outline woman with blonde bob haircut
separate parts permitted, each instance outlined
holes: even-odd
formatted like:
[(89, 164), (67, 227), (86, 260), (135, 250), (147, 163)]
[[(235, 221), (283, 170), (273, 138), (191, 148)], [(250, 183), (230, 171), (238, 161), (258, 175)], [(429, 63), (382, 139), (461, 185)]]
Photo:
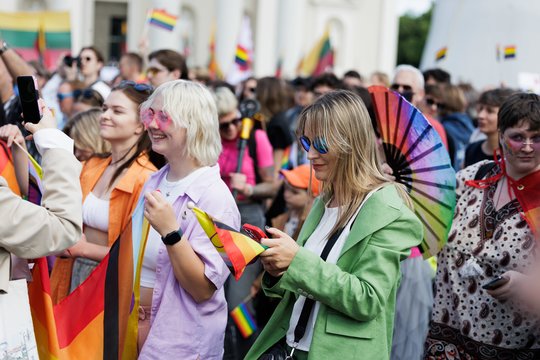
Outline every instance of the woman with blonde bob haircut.
[(79, 161), (84, 161), (95, 155), (100, 156), (107, 156), (111, 151), (109, 143), (100, 136), (100, 118), (103, 112), (101, 108), (92, 108), (88, 110), (78, 113), (69, 120), (64, 130), (74, 141), (75, 155)]
[(278, 354), (294, 354), (294, 359), (353, 359), (359, 354), (368, 359), (389, 359), (391, 346), (396, 293), (400, 275), (400, 262), (410, 254), (410, 249), (420, 243), (423, 233), (421, 223), (408, 206), (409, 201), (405, 192), (385, 177), (378, 160), (375, 135), (365, 106), (357, 95), (349, 91), (333, 91), (319, 98), (300, 114), (298, 132), (299, 140), (306, 151), (315, 177), (322, 182), (322, 194), (315, 202), (296, 241), (283, 232), (272, 227), (267, 231), (274, 238), (261, 240), (269, 248), (260, 255), (266, 272), (263, 277), (263, 287), (267, 295), (282, 298), (274, 314), (245, 359), (269, 359)]
[[(144, 206), (144, 216), (152, 226), (147, 238), (140, 281), (139, 336), (139, 359), (162, 358), (199, 359), (222, 359), (225, 328), (227, 320), (227, 305), (225, 299), (223, 285), (229, 274), (228, 269), (188, 206), (190, 202), (233, 228), (238, 229), (240, 224), (240, 216), (234, 200), (226, 185), (221, 179), (217, 162), (221, 149), (217, 111), (213, 97), (205, 87), (195, 82), (178, 80), (165, 83), (156, 89), (152, 95), (140, 108), (141, 117), (150, 137), (153, 150), (166, 158), (169, 163), (147, 181), (138, 206)], [(143, 221), (142, 216), (137, 219), (134, 215), (132, 222)]]

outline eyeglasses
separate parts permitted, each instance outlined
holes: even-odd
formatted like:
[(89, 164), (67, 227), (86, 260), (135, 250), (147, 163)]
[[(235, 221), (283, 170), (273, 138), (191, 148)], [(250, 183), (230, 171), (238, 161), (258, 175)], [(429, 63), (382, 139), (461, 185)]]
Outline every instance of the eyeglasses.
[(299, 139), (302, 146), (306, 152), (309, 152), (311, 145), (313, 144), (314, 149), (321, 154), (327, 154), (328, 152), (328, 146), (325, 139), (321, 137), (315, 137), (313, 141), (313, 142), (307, 137), (303, 135), (299, 137)]
[(224, 122), (219, 124), (219, 130), (222, 131), (226, 131), (229, 129), (230, 125), (237, 126), (242, 121), (240, 118), (236, 118), (230, 121), (226, 122)]
[[(412, 86), (408, 85), (401, 84), (397, 83), (393, 83), (390, 88), (393, 90), (401, 93), (403, 91), (408, 92), (412, 92)], [(402, 90), (402, 91), (400, 90), (401, 88)]]
[(439, 108), (444, 108), (444, 104), (438, 102), (431, 98), (425, 98), (425, 101), (428, 106), (432, 106), (434, 105), (438, 107)]
[(152, 108), (140, 111), (140, 116), (141, 120), (147, 129), (155, 119), (157, 125), (160, 130), (165, 131), (172, 123), (172, 118), (161, 110), (156, 112)]
[(150, 94), (153, 90), (153, 87), (150, 85), (142, 83), (137, 83), (133, 81), (126, 80), (122, 80), (116, 88), (119, 89), (123, 89), (129, 87), (133, 87), (136, 91), (141, 92), (150, 92)]
[(74, 92), (69, 92), (67, 93), (57, 93), (57, 98), (59, 102), (63, 101), (65, 99), (69, 98), (74, 97)]
[(520, 149), (528, 145), (535, 151), (540, 151), (540, 135), (534, 135), (532, 138), (528, 138), (521, 134), (508, 134), (507, 137), (508, 145), (515, 149)]
[(155, 67), (151, 67), (146, 70), (147, 75), (155, 76), (156, 74), (161, 72), (163, 71), (167, 71), (167, 69), (160, 69)]
[(85, 89), (78, 89), (73, 91), (73, 93), (72, 93), (74, 98), (77, 99), (80, 97), (87, 99), (90, 99), (95, 97), (96, 92), (93, 90), (89, 88)]

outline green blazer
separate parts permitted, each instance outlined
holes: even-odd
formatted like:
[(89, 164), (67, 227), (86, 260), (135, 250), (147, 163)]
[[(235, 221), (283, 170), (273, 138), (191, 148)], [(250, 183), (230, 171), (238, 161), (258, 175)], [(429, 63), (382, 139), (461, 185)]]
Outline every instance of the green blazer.
[[(263, 278), (263, 287), (268, 296), (282, 298), (272, 317), (248, 353), (245, 359), (257, 359), (268, 349), (286, 335), (294, 303), (299, 295), (311, 296), (321, 303), (315, 325), (308, 359), (366, 359), (370, 360), (389, 359), (391, 349), (396, 293), (400, 277), (400, 262), (409, 256), (411, 248), (419, 244), (423, 236), (422, 223), (404, 203), (393, 185), (388, 185), (373, 194), (366, 202), (357, 217), (336, 264), (326, 263), (317, 255), (301, 247), (287, 270), (276, 284), (267, 272)], [(317, 199), (298, 237), (298, 244), (303, 245), (316, 228), (324, 212), (324, 203)]]

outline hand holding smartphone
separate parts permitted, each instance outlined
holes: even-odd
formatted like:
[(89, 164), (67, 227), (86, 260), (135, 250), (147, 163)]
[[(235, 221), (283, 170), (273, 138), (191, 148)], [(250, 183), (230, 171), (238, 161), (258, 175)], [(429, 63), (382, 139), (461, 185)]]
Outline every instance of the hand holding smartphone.
[(502, 276), (498, 276), (488, 282), (482, 285), (482, 288), (486, 290), (494, 290), (502, 286), (508, 282), (510, 280), (506, 277)]
[(260, 240), (264, 238), (268, 238), (268, 235), (262, 230), (256, 226), (249, 224), (245, 224), (241, 227), (247, 235), (254, 240), (258, 242), (260, 242)]
[(19, 99), (22, 107), (24, 122), (37, 123), (41, 120), (41, 114), (38, 102), (39, 95), (36, 84), (36, 79), (32, 76), (17, 76), (17, 82), (19, 94)]

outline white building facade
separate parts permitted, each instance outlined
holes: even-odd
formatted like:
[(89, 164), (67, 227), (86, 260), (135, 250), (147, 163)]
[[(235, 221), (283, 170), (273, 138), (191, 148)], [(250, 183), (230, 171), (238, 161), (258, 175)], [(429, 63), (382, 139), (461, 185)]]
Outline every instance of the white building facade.
[[(329, 23), (331, 40), (335, 53), (335, 72), (339, 75), (348, 70), (355, 69), (365, 76), (374, 71), (392, 72), (396, 59), (398, 31), (398, 17), (395, 4), (397, 0), (68, 0), (1, 0), (0, 11), (69, 11), (71, 16), (72, 50), (76, 54), (82, 46), (95, 45), (104, 53), (107, 59), (117, 58), (119, 52), (130, 51), (140, 52), (142, 46), (148, 51), (163, 48), (175, 49), (188, 55), (188, 65), (206, 67), (210, 57), (210, 39), (215, 28), (216, 57), (220, 69), (225, 73), (232, 67), (242, 16), (247, 15), (251, 19), (254, 47), (254, 72), (257, 77), (275, 75), (278, 61), (282, 62), (282, 75), (287, 78), (294, 77), (299, 62), (322, 35)], [(164, 9), (180, 18), (173, 32), (146, 25), (147, 13), (150, 8)]]

